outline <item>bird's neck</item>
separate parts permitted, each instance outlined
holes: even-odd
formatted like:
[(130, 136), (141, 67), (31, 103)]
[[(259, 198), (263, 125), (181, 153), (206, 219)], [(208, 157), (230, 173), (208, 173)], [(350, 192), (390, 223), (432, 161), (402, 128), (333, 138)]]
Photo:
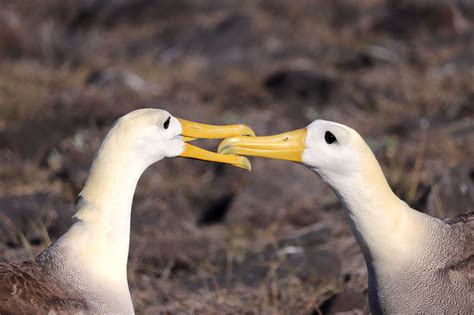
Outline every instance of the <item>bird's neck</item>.
[[(86, 273), (94, 273), (93, 277), (102, 281), (127, 287), (127, 264), (129, 245), (131, 209), (133, 197), (137, 183), (147, 165), (122, 152), (114, 152), (114, 148), (108, 147), (103, 145), (92, 166), (89, 177), (77, 203), (77, 211), (74, 217), (76, 221), (67, 232), (57, 242), (60, 247), (66, 250), (68, 255), (73, 255), (75, 261), (86, 268)], [(120, 151), (120, 147), (115, 150), (116, 151)]]
[(362, 172), (352, 176), (331, 176), (331, 179), (326, 178), (327, 182), (332, 186), (348, 215), (352, 230), (357, 239), (367, 261), (375, 259), (391, 259), (394, 263), (397, 258), (402, 259), (412, 251), (420, 236), (420, 214), (412, 209), (395, 195), (391, 189), (376, 159), (372, 157), (362, 168)]

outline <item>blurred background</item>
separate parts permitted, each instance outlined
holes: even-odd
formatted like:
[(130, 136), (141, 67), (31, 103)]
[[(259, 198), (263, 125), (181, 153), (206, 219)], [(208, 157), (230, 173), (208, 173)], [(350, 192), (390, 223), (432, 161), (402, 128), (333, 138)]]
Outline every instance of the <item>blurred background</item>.
[[(474, 2), (467, 0), (448, 1), (304, 0), (293, 1), (275, 0), (158, 0), (55, 0), (33, 1), (0, 0), (0, 262), (31, 259), (66, 230), (74, 210), (74, 201), (87, 176), (90, 163), (105, 133), (116, 118), (140, 106), (166, 109), (178, 117), (212, 124), (247, 123), (260, 135), (301, 128), (317, 118), (339, 121), (358, 130), (375, 152), (395, 192), (416, 209), (442, 218), (473, 210), (474, 196)], [(367, 275), (363, 258), (333, 192), (318, 177), (302, 166), (282, 161), (254, 159), (252, 173), (228, 166), (183, 159), (166, 159), (151, 167), (139, 182), (133, 206), (128, 277), (137, 314), (178, 313), (310, 314), (367, 313)], [(216, 141), (200, 143), (206, 148), (215, 150)]]

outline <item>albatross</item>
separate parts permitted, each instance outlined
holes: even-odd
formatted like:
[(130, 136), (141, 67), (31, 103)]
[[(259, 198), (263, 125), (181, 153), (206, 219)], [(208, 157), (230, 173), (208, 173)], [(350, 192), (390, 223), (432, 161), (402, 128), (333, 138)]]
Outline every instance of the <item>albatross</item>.
[(108, 133), (100, 148), (92, 165), (90, 174), (76, 206), (75, 221), (67, 232), (32, 261), (0, 264), (0, 314), (57, 314), (70, 313), (133, 314), (134, 311), (127, 280), (127, 262), (129, 246), (131, 209), (134, 192), (139, 178), (148, 166), (166, 157), (183, 157), (230, 164), (250, 170), (250, 164), (246, 157), (222, 155), (193, 146), (186, 142), (199, 138), (222, 138), (230, 136), (254, 135), (252, 130), (244, 125), (212, 126), (175, 118), (166, 111), (157, 109), (139, 109), (120, 118)]
[(218, 153), (256, 156), (294, 161), (304, 164), (321, 177), (334, 190), (348, 217), (352, 231), (361, 247), (368, 271), (368, 294), (370, 310), (374, 314), (472, 314), (474, 305), (474, 211), (451, 219), (440, 220), (413, 209), (393, 193), (373, 153), (359, 134), (354, 130), (342, 124), (321, 120), (316, 120), (305, 128), (277, 135), (251, 138), (236, 137), (223, 140), (218, 149)]

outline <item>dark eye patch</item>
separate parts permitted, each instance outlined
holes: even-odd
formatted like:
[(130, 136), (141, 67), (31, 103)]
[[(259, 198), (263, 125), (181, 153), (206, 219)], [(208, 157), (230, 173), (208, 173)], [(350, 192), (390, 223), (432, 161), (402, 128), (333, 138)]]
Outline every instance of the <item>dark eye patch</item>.
[(163, 124), (164, 129), (168, 129), (170, 122), (171, 116), (169, 116), (165, 122)]
[(329, 131), (326, 131), (324, 137), (327, 144), (333, 144), (331, 143), (337, 142), (337, 141), (336, 137)]

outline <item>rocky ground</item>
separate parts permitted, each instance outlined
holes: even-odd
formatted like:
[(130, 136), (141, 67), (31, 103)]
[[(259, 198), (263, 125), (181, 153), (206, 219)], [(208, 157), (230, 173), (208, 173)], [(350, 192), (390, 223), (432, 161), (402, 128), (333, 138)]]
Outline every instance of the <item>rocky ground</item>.
[[(474, 194), (474, 8), (470, 0), (442, 1), (379, 1), (373, 0), (311, 1), (118, 0), (59, 0), (31, 1), (0, 0), (0, 261), (29, 260), (67, 229), (74, 209), (74, 201), (87, 176), (88, 166), (104, 134), (117, 117), (141, 106), (167, 109), (176, 116), (207, 123), (247, 123), (259, 134), (275, 133), (303, 127), (317, 117), (340, 122), (358, 129), (372, 147), (396, 193), (415, 208), (441, 218), (473, 210)], [(177, 313), (210, 314), (236, 313), (255, 314), (302, 314), (367, 313), (366, 290), (367, 275), (363, 259), (334, 194), (320, 179), (302, 166), (282, 161), (254, 159), (252, 173), (227, 166), (182, 159), (165, 160), (151, 167), (139, 182), (133, 208), (128, 278), (137, 314)], [(201, 146), (215, 150), (217, 142), (201, 142)]]

